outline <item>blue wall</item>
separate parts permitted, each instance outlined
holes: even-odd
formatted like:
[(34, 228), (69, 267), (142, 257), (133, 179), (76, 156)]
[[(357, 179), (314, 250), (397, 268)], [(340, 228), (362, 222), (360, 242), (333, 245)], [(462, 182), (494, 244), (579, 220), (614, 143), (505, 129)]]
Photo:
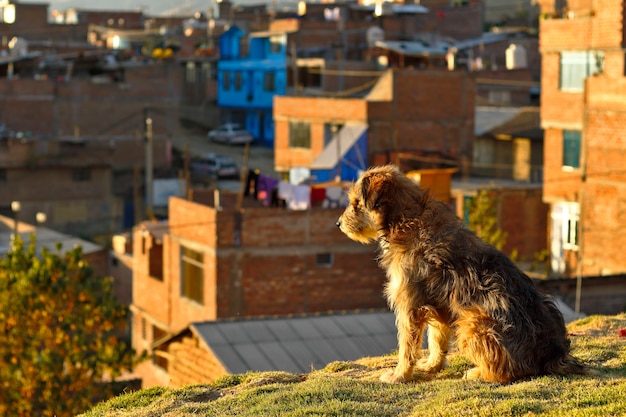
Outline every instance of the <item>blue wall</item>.
[(330, 169), (311, 170), (311, 175), (315, 183), (321, 183), (329, 181), (334, 181), (339, 173), (341, 166), (341, 175), (340, 177), (342, 181), (356, 181), (359, 176), (359, 170), (367, 170), (367, 140), (368, 134), (366, 130), (359, 138), (356, 142), (344, 155), (341, 162)]
[(286, 35), (251, 36), (249, 44), (249, 53), (247, 57), (239, 57), (239, 42), (243, 33), (240, 29), (235, 30), (231, 28), (220, 37), (220, 48), (226, 48), (225, 52), (220, 49), (220, 59), (217, 66), (217, 85), (218, 89), (217, 102), (221, 108), (245, 111), (246, 127), (254, 136), (258, 140), (269, 146), (273, 146), (274, 135), (273, 110), (273, 96), (286, 94), (287, 80)]

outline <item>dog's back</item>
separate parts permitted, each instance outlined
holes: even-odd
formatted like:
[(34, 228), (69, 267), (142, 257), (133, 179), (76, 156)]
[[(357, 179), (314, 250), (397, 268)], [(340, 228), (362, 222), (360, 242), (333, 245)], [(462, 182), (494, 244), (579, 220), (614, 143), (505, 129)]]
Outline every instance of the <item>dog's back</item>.
[(583, 373), (587, 370), (569, 354), (570, 348), (562, 316), (550, 298), (540, 293), (530, 278), (502, 253), (481, 240), (444, 204), (434, 199), (413, 181), (391, 166), (373, 168), (364, 174), (350, 192), (350, 205), (337, 222), (343, 232), (355, 240), (366, 242), (377, 239), (381, 247), (380, 264), (387, 272), (389, 280), (385, 291), (390, 304), (397, 316), (400, 349), (398, 366), (390, 381), (406, 380), (420, 344), (420, 330), (427, 322), (434, 332), (433, 341), (439, 345), (422, 367), (427, 370), (440, 370), (443, 352), (447, 351), (447, 327), (454, 331), (459, 349), (478, 366), (468, 375), (493, 381), (506, 382), (534, 375)]

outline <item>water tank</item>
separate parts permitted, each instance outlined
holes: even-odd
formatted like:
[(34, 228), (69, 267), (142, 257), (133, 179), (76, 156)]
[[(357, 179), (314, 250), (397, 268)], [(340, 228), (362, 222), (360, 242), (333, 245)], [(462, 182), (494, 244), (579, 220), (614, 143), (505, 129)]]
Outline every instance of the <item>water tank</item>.
[(510, 70), (514, 69), (527, 68), (527, 53), (525, 48), (521, 45), (511, 44), (506, 50), (505, 52), (506, 68)]
[(368, 28), (366, 32), (366, 37), (367, 43), (369, 48), (374, 48), (377, 41), (383, 41), (384, 39), (384, 31), (382, 28), (375, 26), (371, 26), (373, 27)]

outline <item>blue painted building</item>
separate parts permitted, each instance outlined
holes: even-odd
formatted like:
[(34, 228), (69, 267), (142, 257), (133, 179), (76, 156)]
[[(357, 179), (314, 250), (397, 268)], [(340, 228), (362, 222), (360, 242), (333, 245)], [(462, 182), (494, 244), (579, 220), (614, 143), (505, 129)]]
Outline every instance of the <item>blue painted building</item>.
[(367, 125), (359, 123), (345, 125), (341, 128), (338, 133), (333, 136), (322, 152), (310, 166), (310, 175), (314, 183), (322, 183), (335, 180), (346, 181), (356, 181), (367, 168), (368, 148), (367, 150), (368, 130)]
[(246, 129), (252, 133), (256, 141), (273, 148), (274, 139), (273, 100), (274, 95), (285, 95), (287, 84), (287, 58), (286, 54), (287, 34), (283, 32), (257, 32), (249, 35), (248, 56), (241, 56), (241, 41), (245, 33), (234, 25), (219, 38), (220, 56), (217, 68), (217, 100), (218, 106), (225, 110), (228, 119), (232, 122), (243, 122), (238, 118), (245, 118)]

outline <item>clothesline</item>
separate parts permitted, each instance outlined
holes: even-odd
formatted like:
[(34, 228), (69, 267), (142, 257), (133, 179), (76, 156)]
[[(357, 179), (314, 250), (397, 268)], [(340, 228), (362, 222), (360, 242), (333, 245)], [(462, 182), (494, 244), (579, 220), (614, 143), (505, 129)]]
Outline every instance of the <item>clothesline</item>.
[(250, 171), (247, 180), (244, 195), (248, 196), (252, 195), (256, 199), (262, 201), (265, 206), (281, 207), (285, 207), (291, 210), (306, 210), (315, 205), (320, 205), (324, 208), (332, 208), (345, 207), (348, 202), (344, 190), (349, 184), (335, 181), (317, 184), (293, 184), (283, 180), (279, 180), (270, 176), (262, 174), (258, 171)]

